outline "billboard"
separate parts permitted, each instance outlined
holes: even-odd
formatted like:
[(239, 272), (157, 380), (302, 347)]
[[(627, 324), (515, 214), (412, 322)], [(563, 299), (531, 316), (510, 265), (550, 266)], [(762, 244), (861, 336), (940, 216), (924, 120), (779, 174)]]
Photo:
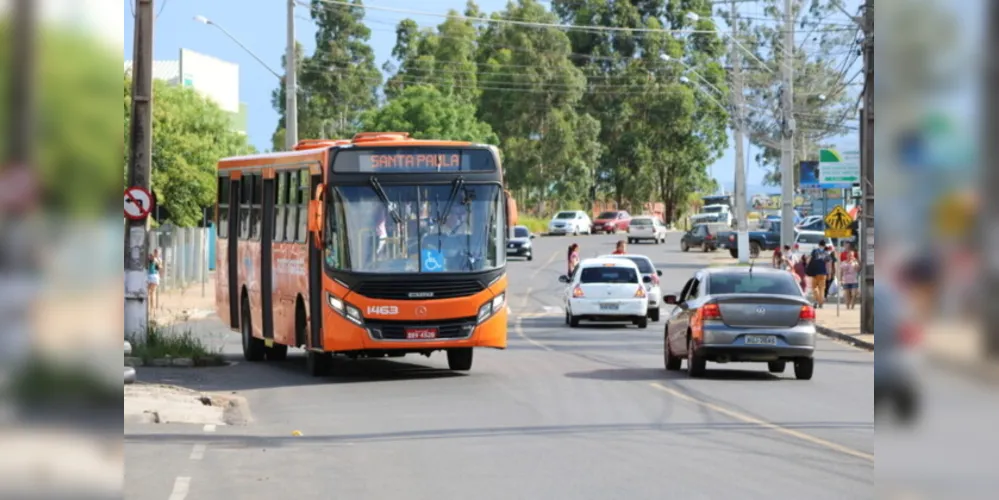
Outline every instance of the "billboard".
[(239, 87), (239, 65), (186, 49), (181, 49), (179, 64), (179, 83), (184, 86), (193, 88), (202, 95), (218, 104), (221, 109), (227, 112), (236, 114), (240, 114)]
[(841, 153), (833, 149), (821, 149), (820, 154), (820, 161), (818, 171), (818, 181), (822, 187), (847, 189), (860, 182), (860, 155), (858, 151), (848, 151)]

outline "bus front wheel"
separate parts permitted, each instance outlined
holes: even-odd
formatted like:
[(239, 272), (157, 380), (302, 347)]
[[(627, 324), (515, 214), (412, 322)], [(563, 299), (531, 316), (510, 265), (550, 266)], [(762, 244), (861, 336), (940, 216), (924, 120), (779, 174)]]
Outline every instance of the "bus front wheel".
[(471, 369), (473, 360), (473, 352), (472, 348), (458, 348), (456, 349), (448, 349), (447, 354), (448, 364), (450, 369), (456, 371), (467, 371)]
[(252, 331), (251, 318), (249, 306), (244, 298), (242, 310), (242, 317), (240, 323), (242, 338), (242, 344), (244, 359), (252, 362), (261, 361), (264, 359), (266, 347), (263, 340), (253, 336)]
[(310, 375), (314, 377), (322, 377), (331, 374), (333, 361), (330, 353), (310, 351), (307, 351), (306, 360), (307, 370)]

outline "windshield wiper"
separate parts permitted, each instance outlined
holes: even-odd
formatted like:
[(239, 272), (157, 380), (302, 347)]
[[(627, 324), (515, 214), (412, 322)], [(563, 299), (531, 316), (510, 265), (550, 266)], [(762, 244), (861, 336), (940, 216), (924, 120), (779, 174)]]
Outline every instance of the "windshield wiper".
[(452, 189), (449, 195), (449, 197), (444, 209), (439, 215), (437, 223), (439, 226), (444, 223), (449, 215), (460, 189), (463, 187), (464, 183), (463, 177), (458, 176), (454, 181), (452, 185)]
[(370, 179), (370, 183), (373, 189), (379, 198), (384, 204), (386, 208), (389, 212), (396, 224), (402, 224), (402, 218), (392, 205), (387, 195), (376, 177), (372, 176)]

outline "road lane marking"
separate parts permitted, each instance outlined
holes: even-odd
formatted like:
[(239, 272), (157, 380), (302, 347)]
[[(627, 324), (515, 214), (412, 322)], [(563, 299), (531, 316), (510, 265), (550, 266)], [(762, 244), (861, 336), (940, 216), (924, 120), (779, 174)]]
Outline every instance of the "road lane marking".
[(190, 460), (197, 461), (203, 459), (206, 449), (206, 445), (202, 444), (195, 444), (190, 455)]
[(847, 455), (874, 462), (875, 458), (873, 455), (825, 440), (805, 433), (790, 429), (743, 414), (714, 404), (699, 400), (681, 392), (654, 381), (651, 386), (656, 389), (677, 398), (697, 405), (740, 421), (767, 429), (803, 441)]
[[(560, 252), (554, 251), (548, 260), (543, 266), (535, 270), (531, 275), (529, 281), (534, 282), (539, 273), (544, 270), (553, 263), (558, 256)], [(526, 308), (527, 304), (530, 299), (533, 288), (529, 287), (527, 293), (522, 296), (521, 304), (521, 308)]]
[(522, 327), (522, 317), (517, 317), (514, 326), (515, 330), (520, 337), (524, 340), (535, 346), (547, 351), (552, 352), (555, 350), (546, 345), (534, 340), (525, 334)]
[(176, 477), (174, 485), (169, 500), (185, 500), (189, 490), (191, 478), (189, 477)]
[(203, 428), (204, 432), (215, 432), (216, 428), (216, 425), (212, 424), (205, 424)]

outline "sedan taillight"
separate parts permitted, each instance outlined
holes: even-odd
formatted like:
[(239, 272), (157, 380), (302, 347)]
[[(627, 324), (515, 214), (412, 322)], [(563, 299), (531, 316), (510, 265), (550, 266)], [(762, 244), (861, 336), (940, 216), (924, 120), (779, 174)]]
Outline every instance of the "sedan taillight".
[(644, 287), (641, 286), (640, 285), (635, 293), (634, 297), (638, 298), (642, 298), (646, 297), (646, 293)]
[(721, 319), (721, 315), (720, 308), (718, 304), (707, 304), (700, 309), (701, 313), (701, 320), (717, 320)]
[(808, 305), (804, 305), (801, 309), (799, 316), (799, 322), (814, 323), (816, 319), (816, 311), (812, 306)]
[(573, 290), (573, 297), (576, 298), (580, 298), (584, 296), (583, 290), (582, 290), (580, 286), (577, 285)]

